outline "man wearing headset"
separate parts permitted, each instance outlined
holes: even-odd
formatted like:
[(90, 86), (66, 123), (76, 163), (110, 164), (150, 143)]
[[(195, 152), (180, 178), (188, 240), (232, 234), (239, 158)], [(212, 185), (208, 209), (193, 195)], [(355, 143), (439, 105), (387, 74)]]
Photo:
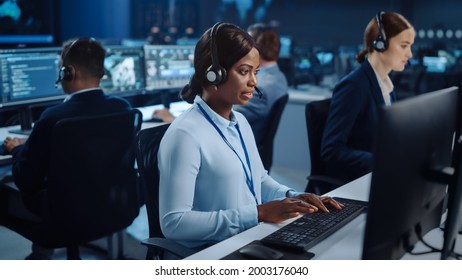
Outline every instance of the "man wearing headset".
[[(4, 141), (5, 149), (11, 152), (13, 156), (13, 165), (12, 170), (14, 182), (18, 190), (12, 187), (0, 186), (0, 218), (5, 212), (7, 217), (12, 216), (27, 220), (40, 218), (41, 212), (42, 191), (47, 189), (47, 176), (50, 157), (52, 129), (56, 122), (65, 118), (81, 116), (92, 116), (125, 111), (131, 109), (130, 105), (126, 100), (116, 97), (105, 95), (100, 86), (100, 81), (104, 74), (104, 65), (105, 51), (102, 45), (94, 39), (88, 38), (80, 38), (65, 43), (61, 55), (60, 68), (56, 86), (61, 83), (63, 90), (67, 95), (63, 103), (46, 109), (35, 124), (30, 135), (27, 140), (7, 137)], [(46, 259), (51, 257), (52, 250), (43, 248), (33, 243), (32, 252), (26, 259)]]

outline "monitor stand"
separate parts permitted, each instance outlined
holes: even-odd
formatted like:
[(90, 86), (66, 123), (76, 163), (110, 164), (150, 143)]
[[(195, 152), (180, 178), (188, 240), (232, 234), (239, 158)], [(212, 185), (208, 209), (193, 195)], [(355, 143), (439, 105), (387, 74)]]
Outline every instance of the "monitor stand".
[(9, 132), (15, 134), (30, 135), (32, 128), (32, 116), (30, 108), (27, 107), (23, 107), (19, 109), (19, 119), (20, 129), (15, 129), (9, 130)]

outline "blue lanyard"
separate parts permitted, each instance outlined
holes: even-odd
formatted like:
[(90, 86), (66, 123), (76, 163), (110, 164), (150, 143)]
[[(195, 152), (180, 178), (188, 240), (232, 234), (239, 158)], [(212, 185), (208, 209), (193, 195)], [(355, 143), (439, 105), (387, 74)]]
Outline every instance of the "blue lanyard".
[(244, 140), (243, 138), (238, 124), (236, 122), (236, 128), (238, 132), (240, 138), (241, 144), (243, 148), (247, 163), (250, 174), (248, 173), (244, 163), (243, 161), (237, 152), (228, 140), (220, 129), (214, 122), (208, 114), (198, 102), (197, 104), (204, 116), (212, 125), (220, 135), (224, 141), (236, 155), (240, 161), (242, 165), (242, 167), (245, 173), (247, 184), (249, 188), (250, 191), (254, 197), (257, 204), (258, 206), (258, 202), (257, 197), (255, 193), (253, 180), (252, 175), (252, 171), (250, 161)]

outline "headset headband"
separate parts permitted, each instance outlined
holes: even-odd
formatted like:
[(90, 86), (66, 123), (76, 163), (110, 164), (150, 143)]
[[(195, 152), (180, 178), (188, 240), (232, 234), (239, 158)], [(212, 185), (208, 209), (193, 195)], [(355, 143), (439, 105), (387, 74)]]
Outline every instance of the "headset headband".
[(386, 40), (386, 36), (383, 28), (382, 19), (382, 15), (386, 13), (382, 11), (378, 13), (377, 13), (376, 17), (376, 21), (378, 26), (379, 32), (379, 38), (383, 38), (381, 39)]

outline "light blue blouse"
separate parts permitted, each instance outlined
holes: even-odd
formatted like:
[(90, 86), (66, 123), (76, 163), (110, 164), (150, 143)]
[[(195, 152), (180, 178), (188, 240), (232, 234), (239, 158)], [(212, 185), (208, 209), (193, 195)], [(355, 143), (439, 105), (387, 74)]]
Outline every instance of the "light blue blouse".
[(159, 205), (161, 227), (166, 238), (173, 239), (189, 247), (195, 247), (218, 242), (241, 232), (258, 224), (256, 201), (249, 188), (241, 161), (199, 109), (198, 102), (219, 128), (239, 155), (248, 171), (245, 154), (235, 125), (238, 123), (249, 155), (255, 192), (258, 203), (266, 202), (277, 199), (283, 199), (288, 193), (292, 194), (292, 189), (278, 183), (268, 175), (261, 162), (250, 125), (242, 114), (234, 111), (230, 121), (223, 118), (213, 111), (200, 97), (196, 97), (194, 105), (175, 119), (168, 129), (161, 142), (158, 155), (160, 176)]

